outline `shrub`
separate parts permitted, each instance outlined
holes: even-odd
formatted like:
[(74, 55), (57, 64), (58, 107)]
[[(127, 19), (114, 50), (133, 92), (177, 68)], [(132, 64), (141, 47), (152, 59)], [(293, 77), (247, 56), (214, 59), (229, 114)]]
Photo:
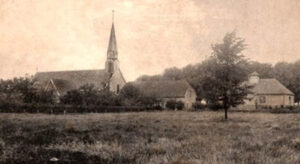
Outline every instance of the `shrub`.
[(119, 96), (123, 98), (130, 99), (137, 99), (142, 96), (141, 95), (141, 94), (139, 90), (131, 84), (129, 83), (130, 84), (126, 84), (122, 89), (120, 92)]
[(41, 113), (54, 114), (75, 113), (105, 113), (124, 112), (135, 112), (157, 110), (161, 110), (160, 106), (151, 107), (143, 106), (114, 106), (92, 105), (75, 105), (55, 104), (6, 104), (5, 108), (4, 106), (0, 107), (0, 112), (3, 113)]
[(206, 105), (201, 103), (202, 102), (194, 102), (196, 103), (192, 103), (194, 104), (192, 105), (194, 109), (205, 109), (206, 107)]
[(152, 107), (157, 107), (161, 108), (160, 103), (161, 101), (155, 98), (147, 97), (140, 97), (139, 100), (139, 104), (143, 106)]
[(210, 109), (215, 111), (223, 108), (223, 106), (221, 104), (217, 103), (212, 103), (214, 104), (209, 104), (206, 106)]
[(172, 100), (168, 100), (166, 104), (166, 107), (169, 109), (176, 110), (174, 109), (182, 110), (184, 107), (184, 103), (181, 101)]
[(176, 101), (174, 100), (169, 100), (166, 102), (166, 106), (169, 110), (170, 109), (174, 110), (176, 107)]
[(72, 90), (70, 91), (65, 95), (60, 98), (61, 103), (65, 104), (74, 105), (88, 105), (86, 106), (93, 105), (101, 105), (108, 106), (112, 105), (113, 106), (117, 105), (121, 105), (121, 99), (107, 89), (99, 90), (92, 85), (90, 84), (89, 84), (81, 86), (79, 89)]
[(292, 106), (288, 106), (286, 107), (290, 110), (294, 110), (295, 108), (295, 106), (294, 106), (290, 105)]
[(182, 110), (184, 107), (184, 103), (182, 101), (178, 101), (176, 107), (178, 108), (176, 109)]

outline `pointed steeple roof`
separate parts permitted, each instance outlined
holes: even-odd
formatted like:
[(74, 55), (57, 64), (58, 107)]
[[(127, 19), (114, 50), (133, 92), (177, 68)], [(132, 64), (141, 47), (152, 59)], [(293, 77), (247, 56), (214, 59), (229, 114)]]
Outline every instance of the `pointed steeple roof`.
[(117, 59), (118, 57), (117, 45), (115, 33), (114, 24), (113, 22), (112, 24), (110, 36), (108, 48), (107, 53), (107, 57), (113, 59)]

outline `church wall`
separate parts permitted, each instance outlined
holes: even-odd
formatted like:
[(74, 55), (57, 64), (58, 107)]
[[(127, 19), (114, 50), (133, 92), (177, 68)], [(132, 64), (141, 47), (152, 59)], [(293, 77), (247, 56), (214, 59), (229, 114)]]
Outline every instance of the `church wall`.
[(119, 86), (119, 91), (123, 88), (126, 83), (126, 82), (123, 78), (121, 73), (119, 69), (114, 73), (114, 74), (111, 79), (110, 84), (110, 91), (114, 92), (118, 94), (118, 84)]

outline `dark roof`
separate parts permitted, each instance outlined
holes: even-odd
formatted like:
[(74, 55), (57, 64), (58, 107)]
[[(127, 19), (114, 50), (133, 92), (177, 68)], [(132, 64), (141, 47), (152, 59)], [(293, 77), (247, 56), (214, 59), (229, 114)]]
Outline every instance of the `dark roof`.
[(257, 94), (262, 94), (279, 95), (294, 95), (294, 94), (277, 80), (275, 79), (260, 79), (258, 83), (254, 85), (254, 87), (252, 89), (253, 92)]
[(84, 85), (87, 84), (92, 84), (96, 86), (94, 87), (101, 88), (103, 87), (103, 82), (108, 78), (108, 74), (103, 70), (80, 70), (76, 71), (64, 71), (44, 72), (39, 72), (34, 76), (34, 80), (36, 80), (40, 85), (45, 86), (49, 83), (50, 80), (53, 80), (54, 83), (60, 93), (64, 93), (70, 90), (79, 88), (79, 87)]
[(139, 81), (128, 83), (134, 86), (139, 90), (140, 90), (145, 97), (165, 98), (177, 98), (184, 97), (187, 90), (190, 89), (194, 90), (193, 89), (187, 81), (183, 80), (178, 81), (170, 80), (163, 80), (159, 81)]

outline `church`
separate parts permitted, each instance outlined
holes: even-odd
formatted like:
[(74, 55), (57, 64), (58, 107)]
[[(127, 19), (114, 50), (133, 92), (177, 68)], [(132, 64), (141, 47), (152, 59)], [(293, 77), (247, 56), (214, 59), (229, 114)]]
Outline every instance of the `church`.
[(105, 65), (105, 69), (85, 70), (58, 71), (46, 72), (37, 72), (33, 78), (36, 84), (37, 85), (45, 90), (53, 90), (55, 95), (58, 97), (67, 93), (68, 91), (76, 89), (86, 84), (92, 84), (98, 89), (108, 88), (112, 92), (118, 94), (123, 86), (124, 86), (126, 82), (124, 77), (120, 69), (119, 65), (117, 44), (114, 26), (114, 23), (112, 23), (108, 47), (107, 52), (107, 57)]

